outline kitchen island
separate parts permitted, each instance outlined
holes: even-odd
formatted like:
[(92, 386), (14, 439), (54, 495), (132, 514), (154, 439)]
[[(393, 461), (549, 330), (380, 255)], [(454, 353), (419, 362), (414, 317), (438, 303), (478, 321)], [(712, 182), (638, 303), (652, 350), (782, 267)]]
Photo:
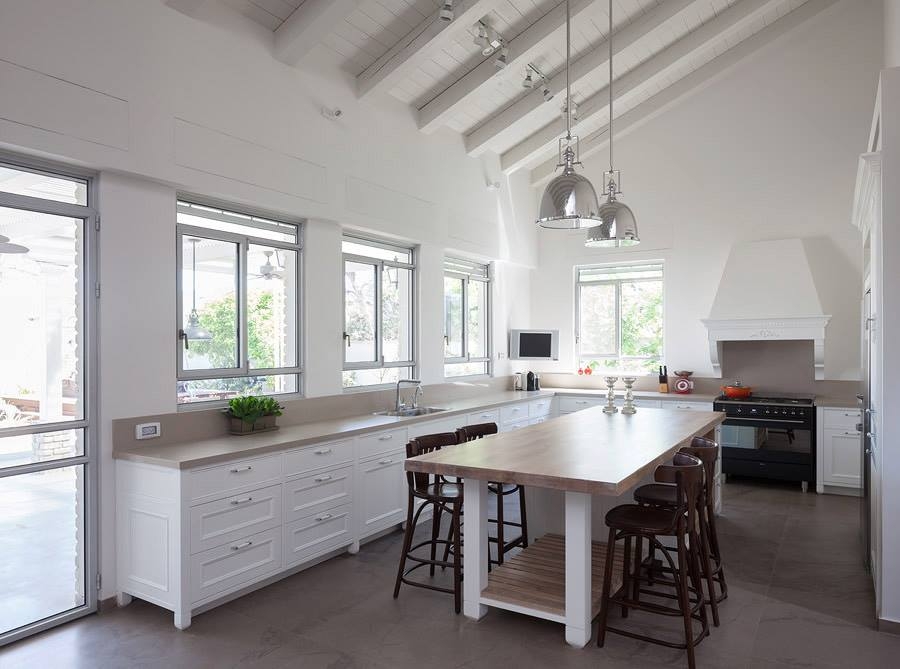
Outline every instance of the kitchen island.
[[(591, 622), (599, 609), (599, 589), (592, 589), (592, 575), (606, 558), (606, 545), (592, 541), (593, 497), (615, 498), (632, 489), (696, 435), (713, 437), (715, 429), (725, 418), (721, 413), (642, 408), (635, 415), (605, 414), (599, 406), (510, 433), (503, 433), (406, 460), (406, 471), (463, 477), (466, 521), (464, 525), (464, 614), (478, 620), (493, 606), (565, 624), (567, 643), (582, 648), (591, 638)], [(487, 509), (488, 481), (526, 485), (540, 506), (542, 492), (564, 493), (564, 539), (550, 533), (541, 537), (519, 555), (488, 575), (488, 526)]]

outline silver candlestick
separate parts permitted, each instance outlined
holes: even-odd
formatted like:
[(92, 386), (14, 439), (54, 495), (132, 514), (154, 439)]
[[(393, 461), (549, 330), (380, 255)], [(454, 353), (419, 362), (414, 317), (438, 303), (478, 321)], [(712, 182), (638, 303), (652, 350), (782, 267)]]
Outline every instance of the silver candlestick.
[(632, 387), (636, 380), (636, 377), (622, 377), (623, 384), (625, 385), (624, 403), (621, 412), (628, 415), (636, 413), (636, 408), (634, 405), (634, 396)]
[(606, 376), (605, 380), (607, 387), (607, 401), (606, 406), (603, 407), (603, 412), (607, 414), (613, 414), (619, 410), (615, 405), (615, 395), (614, 386), (618, 379), (616, 376)]

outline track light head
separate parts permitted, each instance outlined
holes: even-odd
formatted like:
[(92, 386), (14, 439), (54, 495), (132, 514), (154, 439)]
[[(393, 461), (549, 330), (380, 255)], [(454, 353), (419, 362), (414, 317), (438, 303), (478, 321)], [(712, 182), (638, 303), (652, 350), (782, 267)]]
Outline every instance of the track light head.
[(445, 0), (439, 12), (439, 19), (446, 22), (451, 22), (454, 18), (453, 4), (453, 0)]
[(548, 85), (545, 84), (542, 90), (543, 97), (545, 102), (549, 102), (553, 99), (554, 95), (550, 89)]
[(502, 46), (499, 51), (499, 53), (494, 62), (496, 68), (501, 69), (501, 70), (506, 68), (508, 64), (508, 58), (509, 50), (507, 46)]
[(531, 69), (526, 69), (526, 74), (524, 79), (522, 83), (523, 88), (530, 89), (534, 89), (534, 81), (532, 77)]

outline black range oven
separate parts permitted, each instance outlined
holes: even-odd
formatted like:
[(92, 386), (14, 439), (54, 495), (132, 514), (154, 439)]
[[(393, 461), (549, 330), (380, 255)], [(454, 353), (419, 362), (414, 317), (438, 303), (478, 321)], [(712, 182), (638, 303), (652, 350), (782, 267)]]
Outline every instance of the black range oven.
[(815, 482), (816, 430), (816, 414), (814, 396), (807, 395), (755, 396), (739, 400), (720, 396), (714, 402), (714, 410), (725, 412), (727, 417), (721, 427), (720, 438), (723, 474), (736, 475), (800, 482), (804, 491)]

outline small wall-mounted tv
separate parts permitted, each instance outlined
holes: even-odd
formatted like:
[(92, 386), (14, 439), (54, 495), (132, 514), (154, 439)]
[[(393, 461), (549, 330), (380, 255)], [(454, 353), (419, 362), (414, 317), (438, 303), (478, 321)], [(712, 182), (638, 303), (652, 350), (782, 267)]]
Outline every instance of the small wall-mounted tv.
[(558, 360), (559, 344), (559, 330), (511, 330), (509, 340), (509, 359), (514, 360)]

